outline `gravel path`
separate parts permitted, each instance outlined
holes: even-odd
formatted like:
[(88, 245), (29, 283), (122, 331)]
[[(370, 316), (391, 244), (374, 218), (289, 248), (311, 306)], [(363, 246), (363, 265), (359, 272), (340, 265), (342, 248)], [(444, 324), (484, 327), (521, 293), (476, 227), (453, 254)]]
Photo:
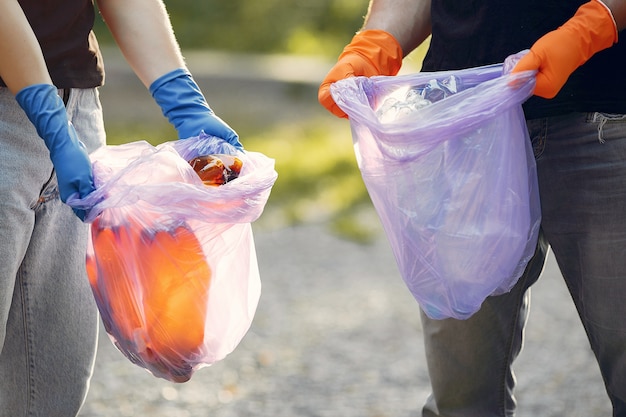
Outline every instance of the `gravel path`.
[[(263, 288), (261, 301), (251, 329), (236, 350), (221, 362), (198, 371), (188, 383), (175, 384), (156, 378), (126, 360), (112, 345), (103, 332), (91, 390), (81, 417), (114, 417), (137, 416), (164, 417), (309, 417), (417, 417), (429, 390), (417, 305), (400, 279), (388, 245), (383, 235), (372, 244), (362, 245), (340, 239), (329, 233), (323, 224), (310, 224), (297, 227), (254, 231)], [(541, 280), (533, 289), (533, 303), (525, 348), (517, 364), (519, 417), (571, 417), (610, 416), (610, 408), (597, 370), (584, 335), (552, 259)]]

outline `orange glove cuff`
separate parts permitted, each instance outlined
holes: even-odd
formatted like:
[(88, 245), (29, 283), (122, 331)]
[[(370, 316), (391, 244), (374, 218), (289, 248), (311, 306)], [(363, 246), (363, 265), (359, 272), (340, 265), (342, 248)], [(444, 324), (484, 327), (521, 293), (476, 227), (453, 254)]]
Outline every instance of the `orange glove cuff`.
[(553, 98), (562, 87), (573, 72), (596, 53), (613, 45), (618, 39), (618, 33), (616, 24), (612, 14), (608, 7), (599, 0), (592, 0), (579, 7), (575, 15), (559, 28), (543, 36), (531, 47), (530, 52), (521, 59), (512, 72), (528, 70), (538, 70), (537, 81), (534, 95), (546, 98)]
[[(372, 29), (363, 31), (356, 34), (350, 43), (344, 49), (338, 60), (348, 62), (355, 65), (355, 69), (361, 69), (363, 73), (357, 76), (370, 76), (381, 75), (392, 76), (397, 74), (400, 69), (402, 64), (403, 52), (398, 42), (392, 35), (385, 31)], [(349, 76), (358, 74), (349, 74)]]
[(616, 23), (610, 10), (601, 0), (592, 0), (579, 7), (575, 15), (562, 26), (559, 30), (569, 31), (572, 37), (578, 36), (580, 41), (579, 47), (583, 61), (579, 65), (585, 62), (596, 53), (611, 46), (618, 41), (618, 32)]
[[(605, 11), (608, 16), (607, 21), (607, 36), (611, 37), (610, 36), (611, 31), (613, 35), (613, 41), (609, 47), (618, 42), (619, 34), (618, 27), (612, 12), (606, 4), (600, 0), (595, 0), (595, 3), (599, 4)], [(608, 23), (611, 21), (612, 25)]]
[(330, 93), (330, 85), (339, 80), (354, 76), (369, 76), (385, 75), (389, 76), (396, 75), (402, 66), (403, 52), (398, 42), (391, 34), (382, 30), (373, 29), (363, 31), (355, 35), (350, 43), (344, 49), (340, 55), (338, 61), (326, 76), (321, 85), (318, 94), (318, 101), (332, 113), (339, 117), (347, 117), (345, 113), (336, 105)]

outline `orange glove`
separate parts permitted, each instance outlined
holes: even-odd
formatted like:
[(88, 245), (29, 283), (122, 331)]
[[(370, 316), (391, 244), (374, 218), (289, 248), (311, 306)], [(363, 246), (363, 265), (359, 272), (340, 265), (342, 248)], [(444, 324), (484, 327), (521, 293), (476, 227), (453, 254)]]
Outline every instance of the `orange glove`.
[(318, 99), (321, 104), (332, 113), (338, 117), (347, 118), (346, 114), (335, 104), (330, 92), (330, 85), (339, 80), (354, 76), (396, 75), (402, 64), (403, 52), (397, 40), (390, 34), (382, 30), (365, 30), (355, 35), (350, 43), (344, 49), (337, 62), (328, 73), (319, 88)]
[(596, 53), (613, 45), (618, 40), (617, 27), (610, 9), (599, 0), (592, 0), (580, 6), (574, 16), (559, 28), (541, 37), (531, 48), (529, 53), (522, 57), (512, 72), (531, 70), (537, 70), (536, 86), (533, 94), (547, 99), (555, 97), (572, 73)]

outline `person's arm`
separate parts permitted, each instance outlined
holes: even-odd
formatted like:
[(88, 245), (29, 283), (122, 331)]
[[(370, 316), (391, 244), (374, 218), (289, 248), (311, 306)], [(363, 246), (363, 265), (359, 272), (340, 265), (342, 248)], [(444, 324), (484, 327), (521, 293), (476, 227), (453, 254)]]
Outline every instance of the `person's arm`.
[(98, 7), (102, 17), (127, 61), (137, 76), (147, 88), (160, 76), (176, 69), (186, 67), (178, 45), (165, 7), (161, 1), (153, 0), (98, 0)]
[[(55, 169), (61, 201), (65, 202), (71, 196), (85, 197), (95, 189), (93, 179), (91, 163), (84, 146), (78, 138), (74, 128), (68, 120), (64, 105), (49, 75), (40, 45), (17, 0), (5, 0), (0, 3), (0, 75), (10, 91), (15, 95), (16, 100), (34, 126), (50, 152), (50, 158)], [(86, 213), (82, 210), (73, 210), (79, 218), (84, 219)]]
[(421, 44), (431, 34), (431, 16), (430, 14), (431, 0), (371, 0), (362, 30), (366, 30), (377, 29), (385, 31), (391, 34), (398, 42), (405, 57)]
[(52, 84), (40, 46), (17, 0), (0, 1), (0, 75), (11, 92), (15, 94), (23, 88), (36, 83)]
[(626, 0), (604, 0), (603, 2), (611, 11), (613, 16), (616, 23), (617, 29), (619, 31), (626, 29)]
[(534, 43), (527, 54), (522, 57), (514, 68), (513, 72), (532, 70), (537, 71), (534, 95), (549, 99), (556, 96), (572, 73), (598, 52), (608, 48), (618, 42), (618, 32), (626, 27), (626, 0), (591, 0), (579, 7), (574, 15), (557, 29), (546, 34)]
[(353, 37), (351, 41), (343, 50), (336, 63), (323, 80), (318, 91), (318, 100), (325, 108), (338, 117), (347, 117), (345, 113), (335, 104), (330, 92), (330, 85), (342, 79), (354, 76), (396, 75), (400, 69), (403, 57), (407, 55), (427, 38), (431, 31), (430, 12), (430, 0), (371, 0), (363, 28)]
[(99, 11), (120, 49), (131, 67), (141, 81), (146, 86), (165, 115), (178, 132), (179, 139), (184, 139), (204, 133), (222, 138), (238, 148), (242, 148), (237, 133), (213, 113), (200, 89), (192, 77), (186, 66), (165, 7), (162, 0), (98, 0)]

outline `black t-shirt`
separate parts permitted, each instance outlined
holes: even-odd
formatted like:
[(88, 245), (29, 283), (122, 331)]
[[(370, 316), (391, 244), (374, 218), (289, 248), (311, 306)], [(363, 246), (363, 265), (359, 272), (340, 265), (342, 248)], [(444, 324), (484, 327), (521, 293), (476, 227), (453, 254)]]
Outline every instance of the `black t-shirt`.
[(59, 88), (90, 88), (100, 86), (104, 83), (104, 72), (102, 58), (96, 38), (92, 30), (95, 17), (94, 0), (18, 0), (41, 46), (48, 69), (54, 85)]
[[(423, 71), (437, 71), (467, 68), (503, 62), (506, 57), (531, 47), (536, 40), (566, 22), (586, 0), (521, 0), (515, 1), (493, 0), (432, 0), (432, 35), (430, 48), (424, 60)], [(578, 111), (589, 112), (626, 113), (626, 31), (621, 31), (618, 37), (623, 40), (612, 47), (598, 53), (571, 75), (566, 84), (554, 99), (548, 100), (533, 96), (523, 105), (528, 118), (544, 117)]]

